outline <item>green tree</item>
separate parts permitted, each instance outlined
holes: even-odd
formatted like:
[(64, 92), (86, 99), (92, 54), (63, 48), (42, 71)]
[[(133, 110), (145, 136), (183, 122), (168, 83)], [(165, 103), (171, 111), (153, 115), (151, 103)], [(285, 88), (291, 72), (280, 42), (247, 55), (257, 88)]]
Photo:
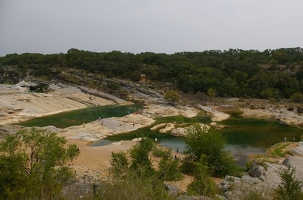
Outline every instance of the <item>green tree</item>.
[(0, 156), (0, 189), (1, 191), (0, 198), (5, 199), (51, 199), (55, 194), (60, 199), (62, 186), (72, 177), (72, 172), (66, 164), (74, 159), (79, 154), (76, 145), (70, 145), (67, 147), (64, 146), (67, 141), (63, 138), (58, 136), (54, 133), (44, 130), (39, 130), (34, 128), (21, 131), (14, 135), (7, 135), (0, 144), (0, 151), (2, 152)]
[(120, 152), (114, 153), (113, 151), (111, 155), (111, 160), (110, 162), (111, 166), (110, 171), (114, 176), (121, 176), (127, 172), (129, 168), (129, 162), (127, 158), (127, 156), (125, 152)]
[(165, 99), (171, 102), (172, 103), (177, 103), (179, 101), (180, 97), (180, 95), (177, 91), (173, 90), (170, 90), (166, 92), (165, 95)]
[(291, 100), (298, 103), (302, 103), (303, 101), (303, 94), (300, 92), (296, 93), (294, 93), (290, 98)]
[(197, 124), (190, 129), (187, 133), (187, 137), (185, 139), (186, 149), (184, 153), (186, 156), (185, 163), (194, 163), (200, 161), (203, 157), (203, 160), (208, 167), (212, 174), (218, 176), (224, 176), (228, 174), (231, 175), (239, 175), (240, 169), (236, 164), (230, 152), (225, 149), (226, 141), (222, 134), (216, 130), (212, 129), (201, 128), (201, 126)]
[(195, 163), (196, 167), (195, 165), (194, 180), (188, 186), (187, 191), (189, 195), (199, 195), (211, 197), (214, 197), (216, 193), (216, 185), (214, 181), (212, 179), (208, 172), (208, 168), (207, 166), (202, 163), (204, 163), (202, 158), (201, 157), (201, 161)]
[(158, 171), (159, 175), (159, 178), (163, 178), (163, 180), (170, 181), (176, 181), (181, 179), (182, 177), (181, 170), (180, 172), (179, 165), (179, 159), (175, 158), (172, 157), (171, 151), (167, 150), (162, 156), (159, 162), (159, 167)]
[(295, 174), (295, 170), (294, 168), (291, 168), (283, 170), (280, 172), (280, 176), (282, 180), (282, 182), (275, 190), (275, 199), (282, 200), (296, 200), (303, 199), (303, 193), (301, 189), (303, 185), (302, 186), (302, 182), (296, 179)]
[(154, 168), (153, 170), (151, 160), (149, 157), (149, 153), (152, 149), (154, 144), (153, 142), (154, 141), (149, 138), (143, 137), (140, 142), (131, 149), (130, 148), (129, 154), (130, 152), (131, 161), (130, 168), (134, 169), (138, 174), (147, 174), (152, 173), (154, 172)]
[(215, 99), (216, 94), (216, 91), (214, 89), (210, 88), (208, 88), (207, 93), (207, 95), (210, 99), (211, 101), (214, 97)]

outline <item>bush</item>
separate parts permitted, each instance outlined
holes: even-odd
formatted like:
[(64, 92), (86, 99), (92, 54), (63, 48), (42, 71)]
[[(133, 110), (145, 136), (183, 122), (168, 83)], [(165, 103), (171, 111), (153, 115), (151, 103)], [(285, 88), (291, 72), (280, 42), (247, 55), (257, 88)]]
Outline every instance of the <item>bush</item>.
[(115, 178), (108, 182), (102, 182), (95, 192), (95, 194), (91, 194), (91, 198), (86, 199), (102, 199), (119, 200), (123, 199), (142, 200), (154, 200), (163, 199), (172, 200), (165, 188), (163, 181), (158, 179), (157, 175), (149, 176), (141, 176), (133, 170), (129, 170), (123, 177), (119, 178)]
[[(225, 150), (225, 145), (227, 144), (226, 140), (221, 133), (214, 129), (207, 130), (206, 128), (202, 129), (200, 125), (196, 125), (187, 132), (187, 136), (184, 141), (186, 145), (184, 154), (186, 155), (185, 160), (186, 164), (191, 164), (199, 161), (203, 158), (210, 170), (213, 175), (221, 176), (230, 175), (238, 175), (239, 169), (233, 158), (229, 152)], [(194, 170), (194, 167), (189, 168)]]
[(303, 94), (300, 92), (296, 93), (294, 93), (290, 98), (293, 102), (302, 103), (303, 101)]
[(131, 162), (130, 167), (135, 170), (138, 174), (152, 173), (154, 172), (151, 161), (149, 157), (149, 152), (152, 150), (154, 143), (150, 138), (143, 137), (141, 141), (131, 149), (130, 148), (129, 154), (130, 152)]
[(196, 165), (194, 174), (195, 178), (194, 178), (193, 182), (188, 185), (187, 192), (190, 195), (199, 195), (211, 197), (214, 197), (216, 193), (216, 185), (215, 183), (210, 176), (208, 172), (208, 168), (206, 165), (202, 164), (203, 162), (201, 158), (201, 162), (196, 162)]
[(303, 112), (303, 108), (299, 106), (297, 108), (297, 113), (300, 114)]
[(121, 175), (125, 174), (129, 167), (129, 163), (127, 157), (126, 158), (126, 153), (122, 152), (120, 152), (116, 153), (112, 152), (111, 157), (112, 157), (110, 162), (111, 166), (110, 171), (114, 176), (123, 176)]
[(295, 177), (295, 169), (293, 168), (288, 168), (290, 169), (283, 170), (280, 172), (280, 176), (282, 180), (282, 182), (275, 190), (275, 194), (274, 192), (275, 199), (280, 200), (296, 200), (303, 199), (303, 194), (301, 190), (302, 186), (303, 186), (301, 181), (297, 180)]
[(169, 90), (171, 91), (167, 91), (165, 94), (165, 99), (170, 102), (172, 103), (176, 103), (179, 102), (180, 98), (180, 95), (177, 91), (173, 90)]
[(163, 156), (160, 161), (159, 163), (159, 167), (158, 171), (159, 175), (159, 178), (163, 178), (163, 180), (168, 181), (177, 181), (181, 179), (182, 177), (182, 175), (179, 168), (179, 159), (176, 159), (172, 158), (171, 154), (166, 154), (166, 156)]
[(232, 108), (225, 111), (225, 112), (231, 115), (232, 116), (236, 116), (236, 117), (241, 115), (242, 113), (243, 115), (243, 111), (241, 109), (237, 108)]
[(120, 83), (116, 82), (108, 82), (107, 85), (108, 88), (114, 90), (119, 90), (121, 87)]
[(290, 111), (294, 111), (294, 108), (292, 107), (288, 107), (288, 109), (286, 110)]
[(170, 150), (164, 149), (166, 148), (160, 147), (155, 145), (152, 149), (152, 155), (156, 157), (163, 157), (167, 155), (167, 154), (171, 154), (172, 153), (168, 151)]

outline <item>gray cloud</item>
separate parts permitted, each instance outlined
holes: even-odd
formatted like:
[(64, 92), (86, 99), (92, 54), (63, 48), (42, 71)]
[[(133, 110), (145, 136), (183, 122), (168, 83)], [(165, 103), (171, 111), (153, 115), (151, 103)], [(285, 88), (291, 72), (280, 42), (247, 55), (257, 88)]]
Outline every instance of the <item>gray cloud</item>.
[(231, 48), (252, 49), (263, 50), (269, 48), (294, 47), (303, 46), (303, 28), (302, 24), (303, 14), (303, 0), (297, 0), (192, 0), (155, 0), (151, 1), (143, 0), (113, 0), (109, 1), (99, 0), (2, 0), (0, 4), (0, 54), (32, 52), (53, 53), (65, 52), (72, 47), (92, 51), (108, 51), (117, 50), (136, 53), (148, 51), (170, 53), (181, 51), (200, 51), (214, 49), (222, 50)]

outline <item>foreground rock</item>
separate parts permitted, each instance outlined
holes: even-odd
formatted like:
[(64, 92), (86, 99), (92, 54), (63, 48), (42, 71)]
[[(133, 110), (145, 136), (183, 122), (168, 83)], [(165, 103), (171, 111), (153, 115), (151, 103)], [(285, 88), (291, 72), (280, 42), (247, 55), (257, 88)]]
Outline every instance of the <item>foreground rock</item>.
[(264, 196), (270, 196), (271, 192), (281, 183), (280, 172), (287, 169), (291, 167), (295, 169), (295, 175), (298, 180), (303, 182), (303, 157), (298, 157), (291, 156), (286, 158), (282, 165), (277, 164), (273, 164), (266, 162), (264, 164), (260, 165), (254, 162), (252, 164), (249, 171), (245, 175), (240, 178), (231, 176), (226, 176), (223, 182), (218, 185), (218, 188), (222, 191), (223, 195), (226, 199), (234, 200), (241, 199), (246, 195), (252, 192), (256, 192), (257, 191)]
[(296, 173), (295, 174), (297, 178), (303, 182), (303, 157), (297, 157), (291, 156), (287, 158), (286, 158), (283, 163), (284, 166), (285, 164), (285, 166), (294, 168)]
[(297, 147), (294, 148), (290, 150), (293, 155), (303, 157), (303, 142), (299, 142)]

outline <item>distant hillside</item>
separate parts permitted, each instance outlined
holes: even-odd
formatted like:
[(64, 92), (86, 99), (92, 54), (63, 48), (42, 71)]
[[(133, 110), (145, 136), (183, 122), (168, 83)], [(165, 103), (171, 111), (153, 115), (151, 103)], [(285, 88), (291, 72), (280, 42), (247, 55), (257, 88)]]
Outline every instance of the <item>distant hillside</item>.
[[(65, 54), (52, 54), (46, 55), (34, 53), (14, 54), (10, 54), (0, 58), (0, 83), (15, 83), (27, 77), (37, 77), (47, 79), (57, 79), (62, 81), (76, 84), (89, 86), (98, 89), (104, 88), (104, 84), (100, 78), (116, 78), (130, 80), (136, 82), (142, 81), (159, 83), (168, 82), (177, 90), (192, 94), (199, 92), (207, 93), (218, 96), (235, 97), (274, 98), (274, 99), (287, 98), (303, 94), (303, 48), (297, 48), (284, 48), (272, 50), (268, 49), (263, 51), (251, 50), (231, 49), (227, 51), (218, 51), (214, 50), (201, 52), (181, 52), (170, 55), (166, 54), (147, 52), (138, 54), (124, 53), (117, 51), (99, 53), (95, 52), (83, 51), (76, 49), (71, 49)], [(107, 85), (106, 89), (120, 87), (114, 82)]]

